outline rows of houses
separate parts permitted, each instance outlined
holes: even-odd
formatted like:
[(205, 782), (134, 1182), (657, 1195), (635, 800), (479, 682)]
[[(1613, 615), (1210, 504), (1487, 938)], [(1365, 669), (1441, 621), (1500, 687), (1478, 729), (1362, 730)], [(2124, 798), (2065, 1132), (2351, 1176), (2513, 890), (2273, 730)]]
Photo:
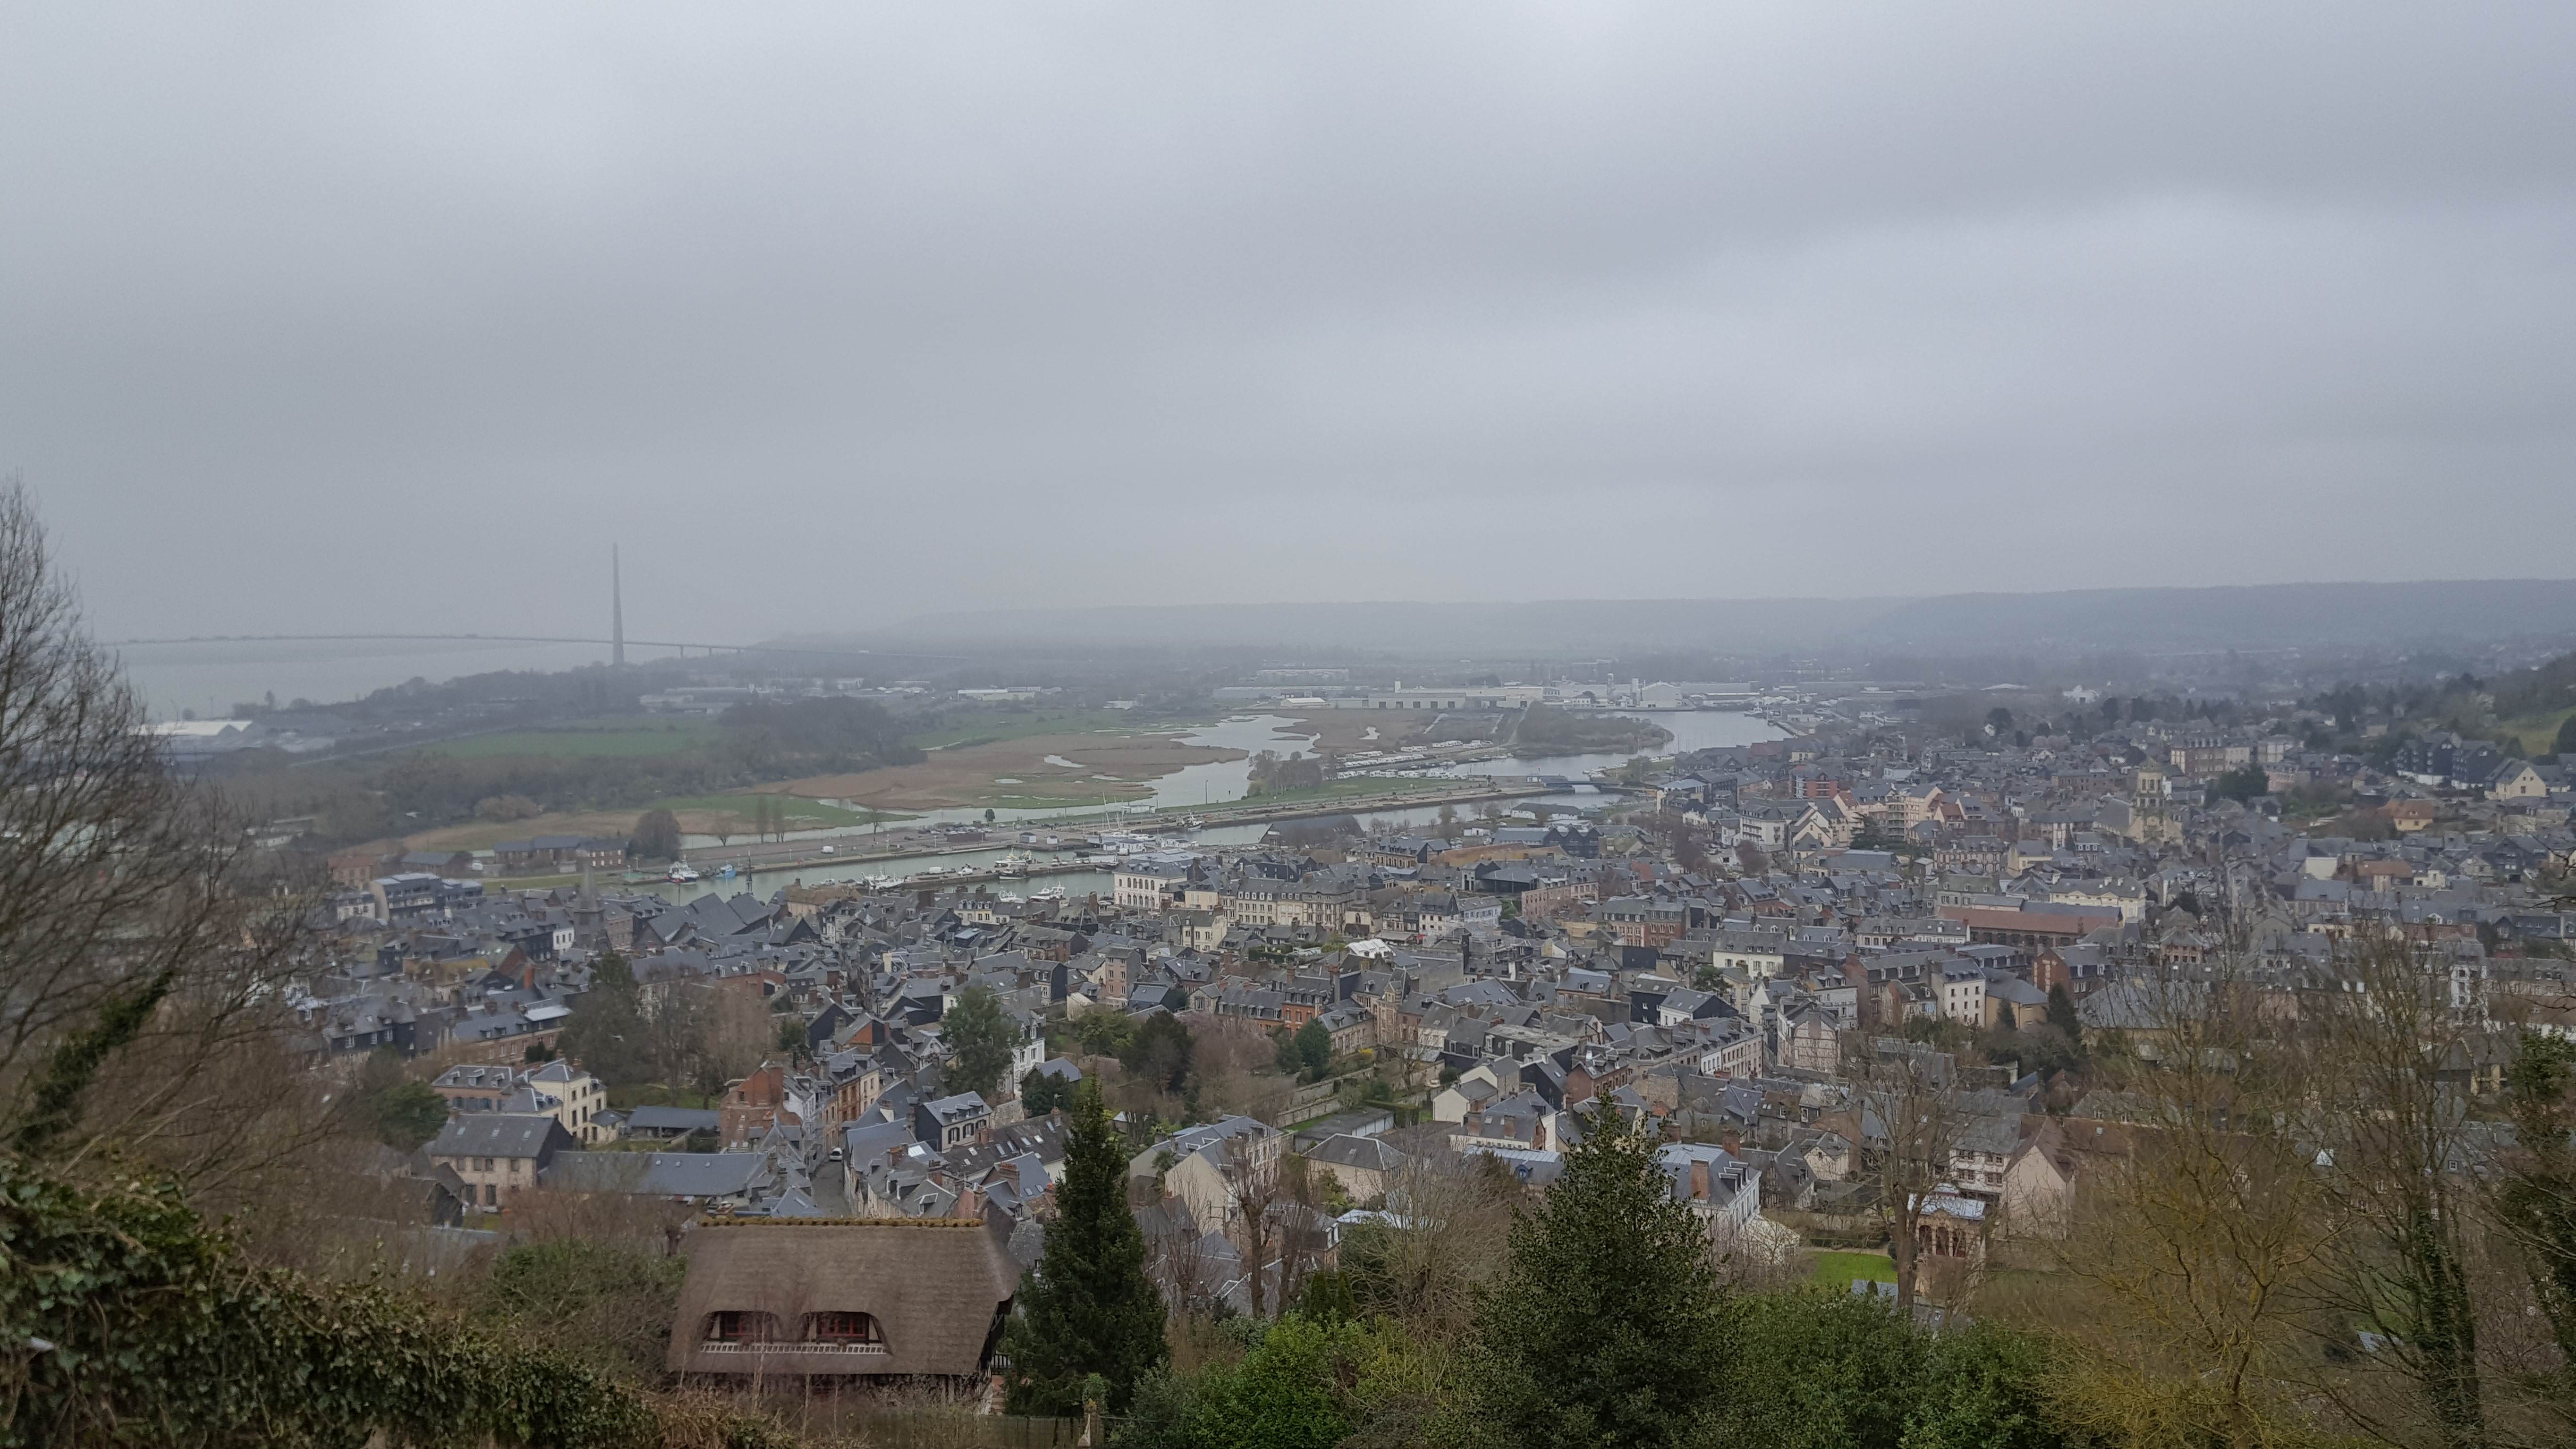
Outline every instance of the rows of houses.
[[(2221, 970), (2252, 973), (2287, 1000), (2332, 985), (2338, 939), (2381, 924), (2407, 933), (2444, 965), (2459, 1010), (2560, 988), (2569, 920), (2538, 887), (2574, 850), (2563, 787), (2540, 767), (2490, 768), (2474, 753), (2404, 755), (2383, 770), (2301, 748), (2282, 730), (2119, 729), (2079, 744), (2013, 738), (1956, 746), (1865, 722), (1678, 760), (1607, 818), (1550, 818), (1535, 809), (1418, 834), (1341, 833), (1317, 844), (1167, 849), (1121, 861), (1107, 897), (1024, 901), (981, 888), (880, 894), (849, 888), (696, 899), (498, 890), (433, 862), (370, 880), (369, 905), (340, 919), (346, 957), (297, 996), (317, 1054), (449, 1051), (461, 1060), (437, 1084), (455, 1114), (423, 1159), (462, 1206), (505, 1209), (517, 1193), (622, 1192), (695, 1204), (726, 1224), (703, 1280), (695, 1259), (671, 1362), (689, 1373), (883, 1371), (925, 1336), (920, 1302), (821, 1267), (781, 1229), (799, 1218), (847, 1225), (854, 1262), (921, 1252), (984, 1314), (1036, 1258), (1065, 1154), (1061, 1120), (1025, 1110), (1030, 1084), (1062, 1085), (1085, 1069), (1046, 1045), (1096, 1015), (1173, 1018), (1199, 1038), (1259, 1041), (1319, 1027), (1335, 1067), (1394, 1083), (1407, 1106), (1331, 1115), (1331, 1081), (1153, 1136), (1139, 1121), (1129, 1171), (1165, 1289), (1253, 1307), (1331, 1257), (1342, 1230), (1399, 1202), (1409, 1174), (1487, 1162), (1542, 1193), (1604, 1112), (1656, 1127), (1672, 1192), (1721, 1236), (1759, 1247), (1792, 1221), (1851, 1221), (1875, 1202), (1867, 1164), (1886, 1135), (1877, 1086), (1893, 1062), (1960, 1084), (1960, 1125), (1940, 1190), (1923, 1198), (1919, 1244), (1929, 1260), (1973, 1258), (1997, 1232), (2058, 1230), (2087, 1169), (2139, 1127), (2120, 1101), (2014, 1062), (2008, 1044), (2072, 1030), (2123, 1032), (2153, 1057), (2158, 1001)], [(577, 1066), (541, 1061), (610, 951), (644, 984), (705, 981), (759, 1000), (796, 1036), (704, 1111), (611, 1112)], [(2303, 832), (2216, 787), (2250, 768), (2359, 793), (2346, 833)], [(954, 1090), (949, 1013), (972, 988), (990, 991), (1018, 1036), (1010, 1066), (990, 1089)], [(1343, 1213), (1264, 1195), (1292, 1156), (1349, 1205)], [(786, 1263), (842, 1296), (801, 1309), (761, 1286)], [(943, 1363), (966, 1375), (981, 1367), (963, 1333)]]

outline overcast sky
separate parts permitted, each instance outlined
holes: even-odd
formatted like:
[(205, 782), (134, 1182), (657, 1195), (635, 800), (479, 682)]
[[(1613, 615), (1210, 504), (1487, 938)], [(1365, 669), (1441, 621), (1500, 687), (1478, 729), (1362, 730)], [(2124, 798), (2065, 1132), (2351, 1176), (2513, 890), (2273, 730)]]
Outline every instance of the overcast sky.
[(24, 470), (106, 637), (315, 629), (604, 630), (607, 542), (624, 544), (632, 632), (706, 639), (873, 624), (932, 609), (1079, 601), (1726, 596), (2576, 574), (2576, 8), (2563, 4), (1386, 4), (438, 4), (8, 5), (0, 20), (0, 467)]

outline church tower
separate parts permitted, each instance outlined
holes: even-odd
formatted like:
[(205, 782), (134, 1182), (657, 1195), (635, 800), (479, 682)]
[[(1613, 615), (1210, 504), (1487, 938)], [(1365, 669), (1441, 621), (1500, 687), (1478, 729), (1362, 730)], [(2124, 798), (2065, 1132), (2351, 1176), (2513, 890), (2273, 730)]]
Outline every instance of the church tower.
[(2131, 801), (2137, 824), (2136, 837), (2145, 844), (2162, 844), (2177, 838), (2168, 814), (2166, 775), (2155, 764), (2140, 765), (2133, 773)]

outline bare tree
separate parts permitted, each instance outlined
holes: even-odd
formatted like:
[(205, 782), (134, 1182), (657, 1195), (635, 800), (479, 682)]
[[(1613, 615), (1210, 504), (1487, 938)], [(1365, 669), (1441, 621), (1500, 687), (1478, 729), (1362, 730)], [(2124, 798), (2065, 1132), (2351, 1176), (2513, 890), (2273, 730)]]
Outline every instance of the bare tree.
[(279, 1056), (285, 979), (302, 949), (305, 897), (262, 866), (218, 799), (170, 770), (141, 698), (84, 630), (72, 589), (53, 567), (30, 496), (15, 480), (0, 490), (0, 1103), (9, 1139), (19, 1152), (75, 1162), (111, 1140), (147, 1150), (165, 1165), (203, 1183), (257, 1167), (306, 1141), (316, 1118), (291, 1110), (302, 1103)]
[(1211, 1264), (1204, 1239), (1186, 1205), (1172, 1199), (1148, 1205), (1146, 1211), (1154, 1214), (1160, 1230), (1149, 1236), (1147, 1271), (1165, 1295), (1170, 1313), (1177, 1318), (1191, 1318), (1209, 1309), (1211, 1301)]
[(1282, 1310), (1300, 1297), (1308, 1274), (1327, 1247), (1320, 1205), (1323, 1195), (1319, 1175), (1305, 1158), (1289, 1155), (1279, 1161), (1285, 1191), (1283, 1201), (1272, 1210), (1280, 1219), (1277, 1236), (1280, 1267), (1278, 1301)]
[(1494, 1157), (1479, 1155), (1469, 1160), (1416, 1158), (1400, 1170), (1386, 1192), (1387, 1221), (1362, 1225), (1345, 1238), (1342, 1258), (1367, 1311), (1393, 1317), (1421, 1340), (1447, 1342), (1464, 1332), (1473, 1319), (1476, 1290), (1498, 1271), (1506, 1258), (1509, 1228), (1524, 1191)]
[(772, 1017), (741, 992), (710, 984), (696, 983), (675, 989), (668, 1001), (673, 1012), (684, 1018), (685, 1043), (673, 1064), (703, 1096), (712, 1099), (759, 1067), (777, 1039)]
[(1283, 1311), (1297, 1292), (1312, 1259), (1323, 1247), (1314, 1209), (1316, 1189), (1304, 1160), (1286, 1154), (1280, 1136), (1257, 1138), (1247, 1132), (1226, 1141), (1225, 1157), (1235, 1238), (1243, 1256), (1252, 1315)]
[[(2314, 1017), (2302, 1034), (2300, 1064), (2311, 1087), (2304, 1124), (2322, 1148), (2320, 1185), (2336, 1268), (2329, 1281), (2329, 1303), (2353, 1319), (2382, 1325), (2387, 1343), (2379, 1359), (2407, 1380), (2435, 1441), (2449, 1449), (2478, 1449), (2492, 1441), (2480, 1339), (2481, 1206), (2472, 1171), (2483, 1163), (2485, 1133), (2470, 1117), (2465, 1069), (2500, 1043), (2473, 980), (2455, 984), (2445, 960), (2388, 930), (2357, 934), (2339, 956), (2337, 988), (2313, 993)], [(2380, 1429), (2393, 1428), (2374, 1409), (2348, 1398), (2343, 1407)]]
[(1932, 1193), (1946, 1181), (1954, 1153), (1970, 1122), (1952, 1057), (1916, 1043), (1880, 1039), (1861, 1057), (1860, 1175), (1876, 1188), (1876, 1210), (1889, 1232), (1900, 1308), (1910, 1308), (1917, 1289), (1917, 1238)]
[(2316, 1174), (2296, 1138), (2273, 1129), (2302, 1091), (2298, 1069), (2267, 1049), (2264, 1000), (2224, 965), (2215, 981), (2136, 983), (2145, 1007), (2144, 1054), (2103, 1064), (2126, 1119), (2071, 1129), (2082, 1160), (2072, 1217), (2052, 1248), (2065, 1290), (2032, 1307), (2076, 1353), (2085, 1371), (2066, 1399), (2070, 1416), (2112, 1442), (2269, 1446), (2297, 1437), (2301, 1395), (2315, 1380), (2309, 1351), (2329, 1258)]
[(2546, 1329), (2546, 1343), (2533, 1345), (2519, 1380), (2561, 1439), (2576, 1439), (2576, 1044), (2563, 1037), (2526, 1032), (2518, 1033), (2505, 1098), (2515, 1140), (2490, 1181), (2489, 1211), (2502, 1239), (2516, 1252), (2523, 1289)]
[(1278, 1227), (1271, 1208), (1289, 1198), (1288, 1186), (1276, 1139), (1258, 1139), (1247, 1132), (1228, 1139), (1225, 1146), (1229, 1190), (1237, 1241), (1247, 1275), (1250, 1310), (1254, 1318), (1264, 1317), (1265, 1277), (1276, 1252)]

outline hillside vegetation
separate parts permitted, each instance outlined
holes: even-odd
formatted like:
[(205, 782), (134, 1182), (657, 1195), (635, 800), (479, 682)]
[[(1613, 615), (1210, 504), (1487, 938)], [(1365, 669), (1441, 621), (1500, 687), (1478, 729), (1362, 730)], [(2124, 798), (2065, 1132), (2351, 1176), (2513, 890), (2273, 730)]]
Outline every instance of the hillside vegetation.
[(1511, 754), (1520, 759), (1561, 755), (1605, 753), (1636, 754), (1659, 747), (1674, 738), (1670, 732), (1652, 722), (1623, 715), (1574, 712), (1554, 705), (1534, 705), (1524, 713), (1511, 737)]

